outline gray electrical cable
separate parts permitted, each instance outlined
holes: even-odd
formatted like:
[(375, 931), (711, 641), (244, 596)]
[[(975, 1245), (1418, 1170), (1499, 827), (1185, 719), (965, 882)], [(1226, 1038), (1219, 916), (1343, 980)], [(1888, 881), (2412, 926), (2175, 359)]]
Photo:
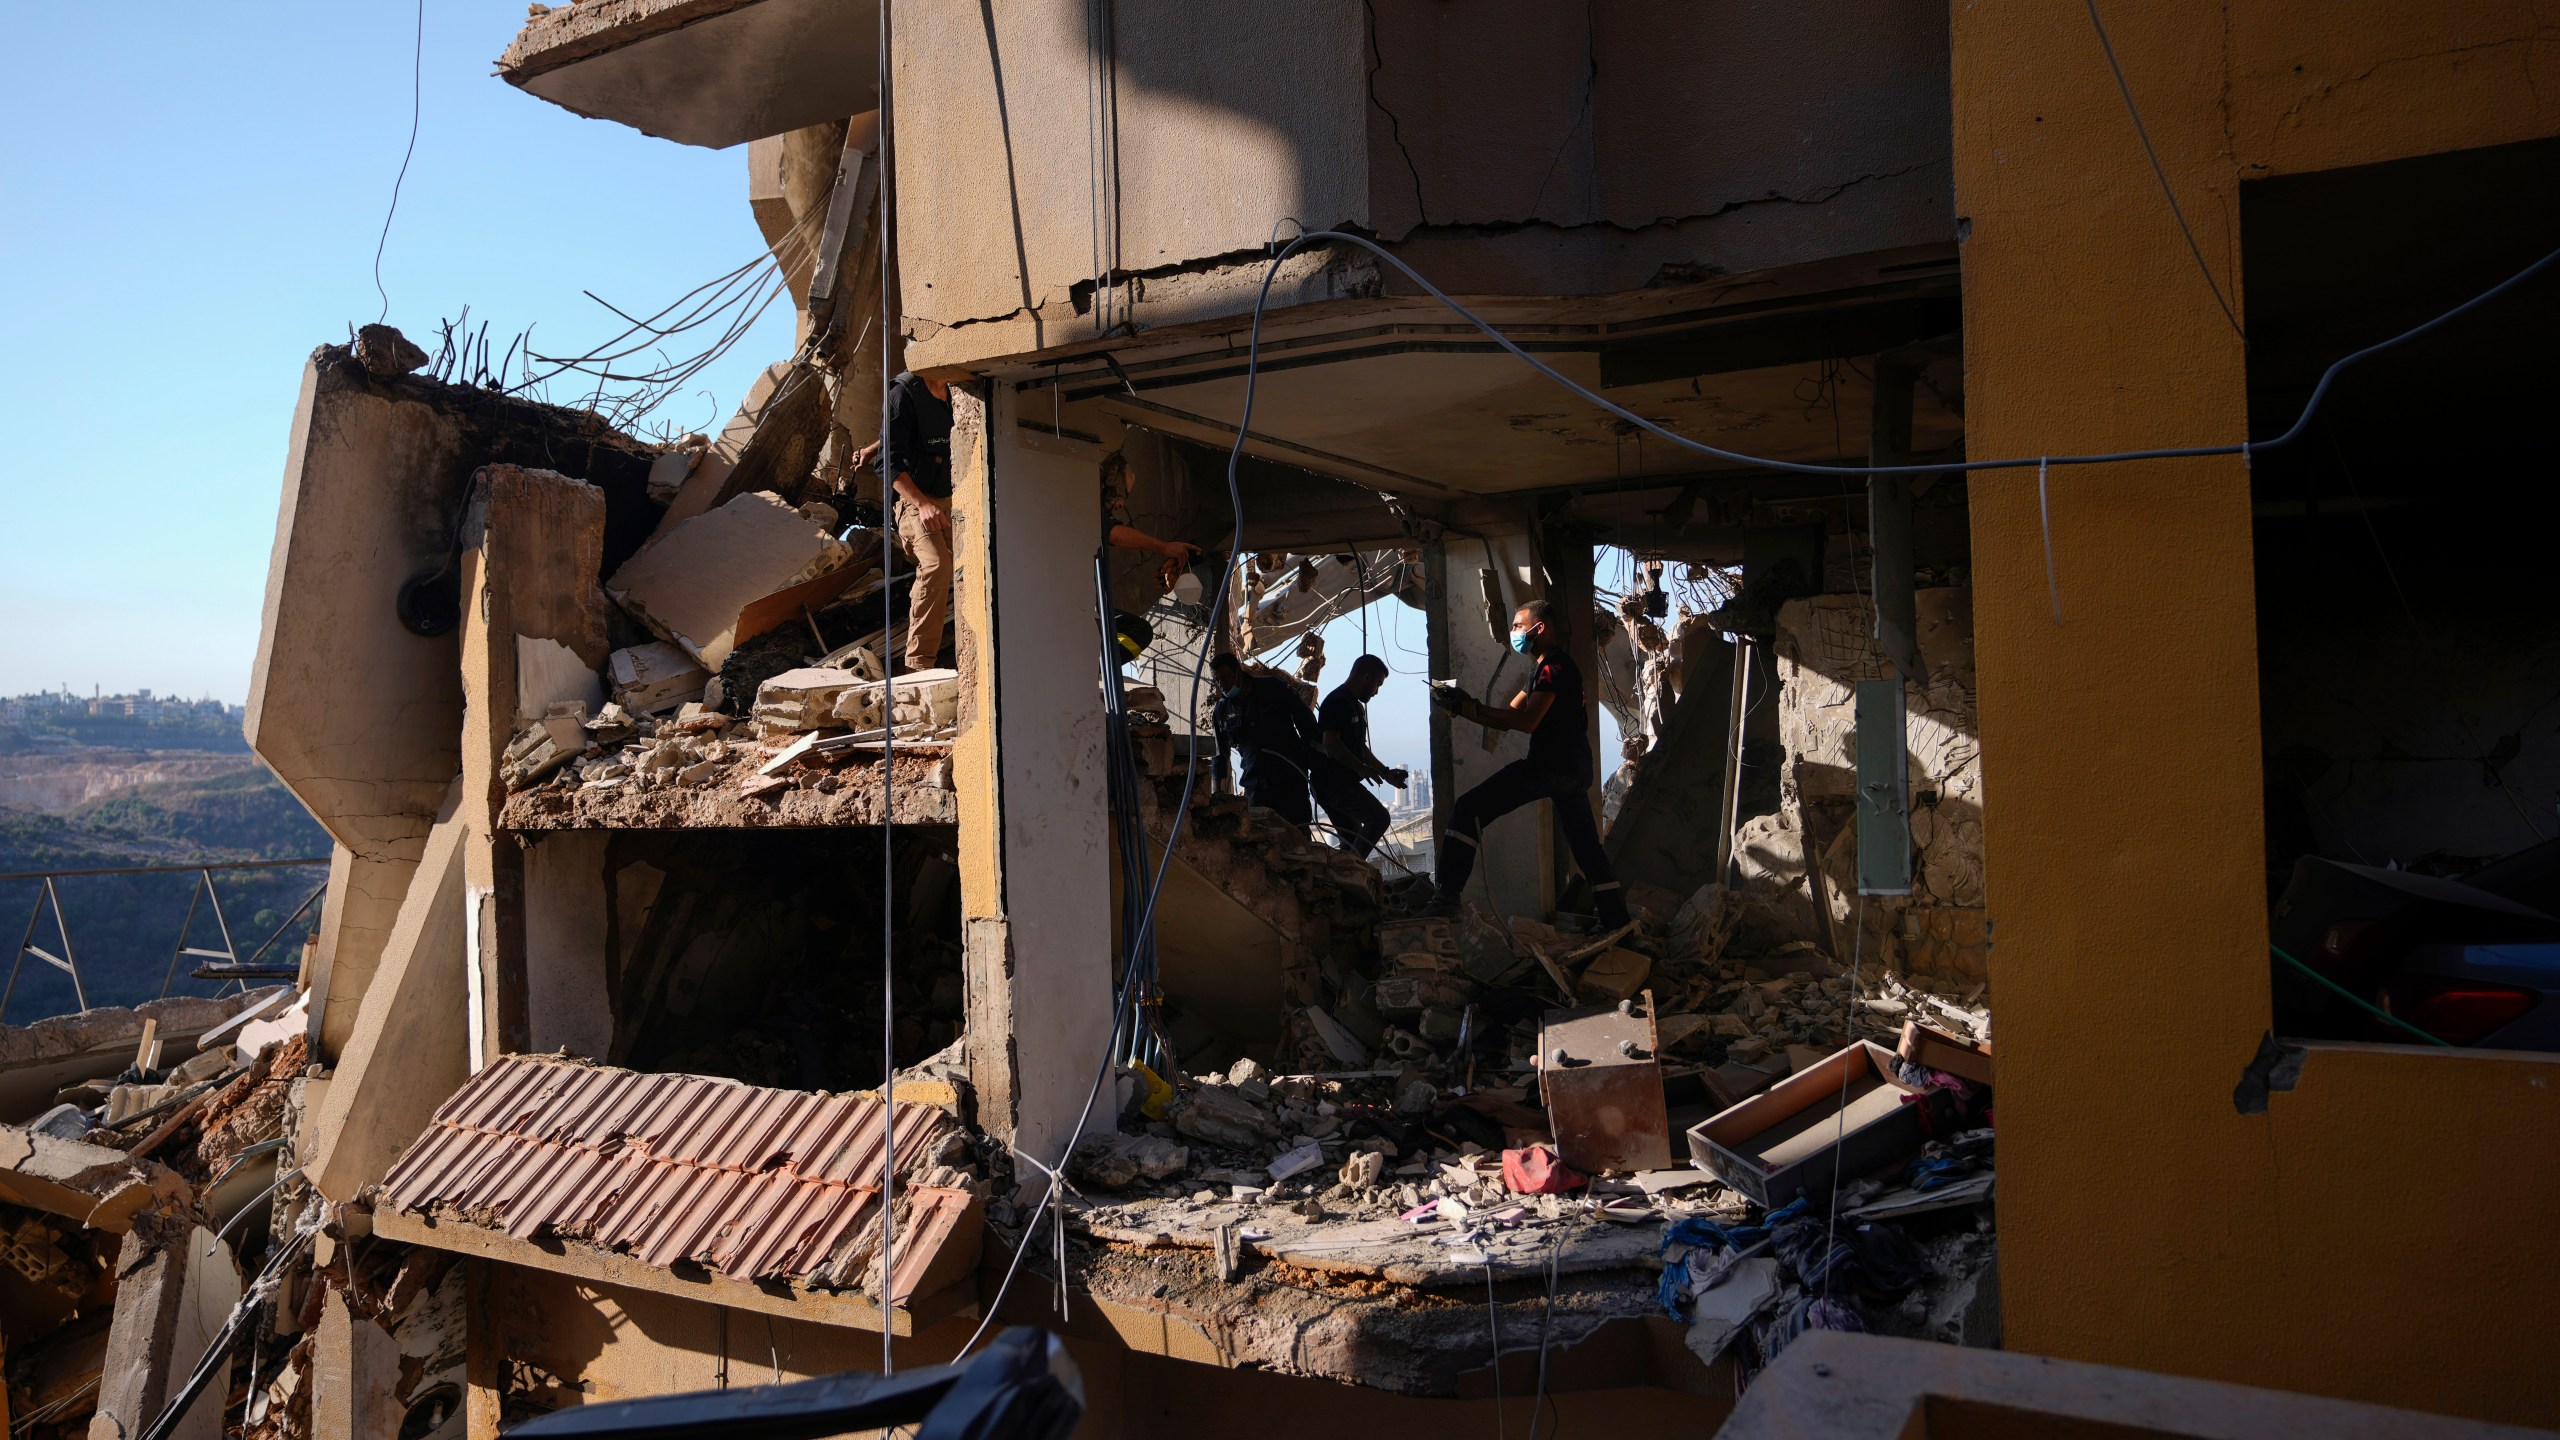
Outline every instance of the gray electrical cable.
[[(879, 1293), (881, 1328), (881, 1374), (895, 1374), (892, 1311), (895, 1301), (896, 1100), (894, 934), (894, 764), (896, 632), (894, 609), (895, 526), (894, 459), (890, 452), (889, 403), (894, 379), (889, 362), (891, 333), (899, 318), (893, 309), (894, 237), (890, 4), (879, 5), (876, 78), (879, 122), (881, 284), (883, 349), (880, 435), (883, 515), (882, 554), (882, 800), (881, 805), (882, 871), (882, 1109), (884, 1132), (881, 1162), (881, 1251)], [(919, 619), (911, 604), (908, 619), (911, 640)]]
[[(1516, 358), (1571, 393), (1630, 424), (1692, 452), (1746, 466), (1789, 473), (1844, 476), (1953, 474), (2052, 466), (2106, 464), (2145, 460), (2251, 455), (2289, 445), (2301, 437), (2339, 374), (2360, 362), (2421, 337), (2503, 295), (2560, 262), (2557, 248), (2493, 287), (2415, 327), (2347, 355), (2327, 366), (2293, 425), (2268, 440), (2080, 454), (1886, 465), (1822, 464), (1751, 455), (1684, 437), (1576, 383), (1526, 350), (1422, 276), (1416, 269), (1369, 238), (1337, 230), (1302, 232), (1276, 251), (1270, 263), (1272, 274), (1288, 256), (1316, 241), (1338, 241), (1372, 253)], [(1247, 391), (1250, 398), (1254, 363), (1248, 356)], [(1262, 310), (1257, 301), (1255, 331), (1258, 336)], [(1237, 444), (1240, 449), (1245, 431), (1240, 425)]]
[(300, 1230), (279, 1246), (227, 1316), (216, 1335), (178, 1391), (167, 1400), (157, 1417), (141, 1433), (138, 1440), (169, 1440), (180, 1421), (228, 1359), (241, 1327), (258, 1306), (272, 1297), (288, 1263), (301, 1251), (317, 1228), (316, 1223)]
[(373, 263), (373, 276), (381, 302), (377, 323), (387, 322), (389, 302), (381, 277), (381, 265), (407, 171), (413, 158), (422, 114), (422, 89), (424, 0), (418, 0), (413, 48), (413, 103), (412, 126), (387, 209)]
[[(2337, 360), (2325, 370), (2296, 422), (2278, 437), (2262, 442), (2014, 459), (1889, 466), (1825, 465), (1763, 458), (1724, 449), (1680, 436), (1590, 391), (1543, 363), (1369, 238), (1338, 231), (1303, 232), (1283, 246), (1275, 229), (1273, 253), (1257, 293), (1249, 329), (1242, 408), (1228, 460), (1227, 477), (1234, 527), (1218, 583), (1205, 610), (1211, 617), (1221, 613), (1238, 563), (1244, 522), (1239, 469), (1257, 397), (1260, 345), (1271, 285), (1288, 256), (1317, 241), (1338, 241), (1370, 251), (1511, 354), (1563, 388), (1618, 417), (1688, 450), (1741, 464), (1790, 472), (1844, 476), (1959, 473), (2044, 466), (2249, 454), (2291, 443), (2304, 431), (2338, 374), (2359, 362), (2420, 337), (2507, 293), (2560, 261), (2557, 249), (2495, 286), (2417, 326)], [(1197, 745), (1187, 752), (1184, 787), (1142, 915), (1141, 934), (1150, 933), (1197, 778)], [(1112, 1066), (1126, 994), (1114, 1009), (1115, 1023), (1083, 1108), (1059, 1151), (1060, 1168), (1080, 1139)], [(954, 1359), (974, 1348), (988, 1333), (1030, 1247), (1018, 1245), (979, 1326)], [(1187, 711), (1195, 716), (1215, 629), (1204, 628), (1200, 656), (1195, 663)], [(1055, 1202), (1060, 1186), (1054, 1177), (1022, 1230), (1027, 1238)]]
[(2199, 244), (2183, 212), (2129, 88), (2129, 84), (2098, 12), (2095, 0), (2086, 0), (2087, 11), (2104, 57), (2114, 79), (2136, 133), (2170, 211), (2203, 278), (2234, 333), (2246, 343), (2245, 330), (2206, 261)]

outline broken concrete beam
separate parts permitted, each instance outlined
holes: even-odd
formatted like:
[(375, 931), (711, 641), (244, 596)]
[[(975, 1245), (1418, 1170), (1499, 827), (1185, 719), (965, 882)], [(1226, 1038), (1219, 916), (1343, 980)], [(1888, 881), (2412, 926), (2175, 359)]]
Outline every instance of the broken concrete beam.
[(119, 1234), (130, 1230), (138, 1213), (156, 1207), (171, 1215), (185, 1214), (193, 1200), (190, 1186), (172, 1170), (116, 1150), (13, 1127), (0, 1127), (0, 1199), (72, 1219), (84, 1226)]
[[(100, 1382), (97, 1407), (87, 1432), (91, 1440), (128, 1440), (141, 1434), (183, 1387), (197, 1360), (206, 1353), (243, 1294), (242, 1276), (228, 1246), (209, 1229), (190, 1225), (182, 1238), (138, 1260), (125, 1256)], [(221, 1440), (228, 1383), (208, 1384), (170, 1432), (170, 1440)]]
[(1155, 1135), (1129, 1136), (1115, 1131), (1088, 1138), (1078, 1146), (1071, 1171), (1079, 1182), (1102, 1190), (1121, 1189), (1141, 1179), (1159, 1180), (1181, 1172), (1189, 1164), (1190, 1150)]
[(1171, 1116), (1173, 1127), (1183, 1135), (1225, 1148), (1243, 1150), (1257, 1149), (1279, 1133), (1269, 1112), (1235, 1092), (1233, 1088), (1221, 1085), (1204, 1085), (1189, 1094)]
[(718, 669), (737, 642), (741, 614), (754, 602), (840, 567), (853, 553), (771, 492), (761, 491), (739, 496), (668, 531), (622, 566), (605, 586), (610, 595), (657, 634), (684, 649), (707, 668)]
[(680, 648), (660, 641), (614, 651), (608, 660), (608, 673), (612, 700), (632, 715), (647, 715), (699, 697), (711, 673)]
[(403, 1346), (382, 1324), (356, 1314), (345, 1291), (332, 1289), (323, 1300), (313, 1346), (310, 1407), (311, 1434), (353, 1440), (392, 1440), (401, 1433), (403, 1412), (397, 1398), (402, 1379)]

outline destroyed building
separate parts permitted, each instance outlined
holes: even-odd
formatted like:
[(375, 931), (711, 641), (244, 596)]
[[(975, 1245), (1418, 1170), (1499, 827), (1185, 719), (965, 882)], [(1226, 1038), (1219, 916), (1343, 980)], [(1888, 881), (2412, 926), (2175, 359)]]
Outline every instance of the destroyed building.
[[(2491, 292), (2553, 245), (2560, 120), (2533, 88), (2534, 24), (2498, 8), (2126, 7), (1855, 7), (1833, 12), (1671, 5), (888, 6), (773, 0), (589, 0), (533, 13), (498, 72), (541, 100), (683, 144), (744, 147), (748, 195), (800, 324), (721, 434), (662, 441), (453, 376), (388, 326), (313, 353), (294, 420), (247, 733), (336, 842), (319, 937), (293, 990), (255, 997), (205, 1052), (29, 1075), (0, 1188), (32, 1299), (8, 1295), (12, 1413), (123, 1436), (177, 1408), (190, 1435), (475, 1438), (563, 1407), (880, 1367), (938, 1363), (1007, 1322), (1062, 1334), (1088, 1385), (1088, 1433), (1275, 1432), (1358, 1416), (1437, 1434), (1518, 1422), (1773, 1425), (1835, 1353), (1886, 1355), (1860, 1384), (1993, 1394), (1991, 1348), (2165, 1373), (2178, 1396), (2248, 1385), (2507, 1424), (2556, 1424), (2535, 1284), (2555, 1266), (2554, 1044), (2511, 1044), (2522, 982), (2402, 968), (2325, 1007), (2369, 942), (2560, 944), (2547, 878), (2560, 719), (2540, 709), (2555, 649), (2525, 590), (2546, 468), (2524, 427), (2557, 284), (2539, 272), (2342, 379), (2313, 438), (2279, 445), (2333, 362)], [(1219, 646), (1321, 694), (1353, 658), (1306, 643), (1326, 620), (1374, 603), (1418, 613), (1431, 676), (1498, 705), (1525, 682), (1509, 617), (1546, 601), (1625, 742), (1589, 786), (1635, 920), (1605, 927), (1545, 804), (1494, 822), (1465, 896), (1332, 846), (1219, 783), (1197, 672)], [(949, 384), (956, 582), (933, 667), (902, 663), (913, 567), (872, 463), (886, 375)], [(1432, 712), (1429, 833), (1526, 741)], [(2385, 1174), (2433, 1181), (2419, 1239), (2386, 1240), (2370, 1201)], [(1203, 554), (1190, 566), (1103, 540), (1115, 497), (1124, 523)], [(1935, 1346), (1829, 1349), (1850, 1328)]]

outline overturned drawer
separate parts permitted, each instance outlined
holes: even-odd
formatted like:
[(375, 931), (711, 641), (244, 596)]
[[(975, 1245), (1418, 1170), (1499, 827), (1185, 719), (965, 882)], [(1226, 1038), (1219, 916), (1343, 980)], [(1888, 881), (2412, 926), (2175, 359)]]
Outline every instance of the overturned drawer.
[(1858, 1042), (1691, 1128), (1686, 1134), (1693, 1161), (1767, 1208), (1781, 1206), (1809, 1190), (1828, 1188), (1835, 1176), (1854, 1177), (1917, 1153), (1928, 1136), (1930, 1093), (1902, 1083), (1895, 1075), (1893, 1052), (1868, 1042)]

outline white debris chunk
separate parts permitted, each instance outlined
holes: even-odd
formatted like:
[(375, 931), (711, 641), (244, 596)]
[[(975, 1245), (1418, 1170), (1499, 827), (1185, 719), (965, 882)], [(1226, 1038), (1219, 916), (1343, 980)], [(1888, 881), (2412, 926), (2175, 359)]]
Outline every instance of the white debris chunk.
[(742, 495), (672, 528), (622, 566), (606, 584), (608, 593), (652, 629), (693, 656), (707, 669), (717, 669), (735, 646), (741, 613), (756, 601), (842, 566), (853, 552), (769, 491)]

